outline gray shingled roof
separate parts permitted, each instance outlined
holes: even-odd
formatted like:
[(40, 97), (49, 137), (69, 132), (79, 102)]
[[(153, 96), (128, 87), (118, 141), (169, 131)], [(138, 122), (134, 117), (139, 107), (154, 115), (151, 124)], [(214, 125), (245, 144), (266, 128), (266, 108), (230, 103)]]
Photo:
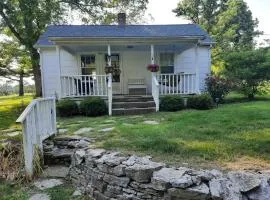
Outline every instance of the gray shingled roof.
[(108, 37), (125, 38), (136, 37), (140, 38), (149, 37), (163, 37), (170, 38), (192, 36), (204, 36), (205, 38), (202, 42), (208, 43), (212, 43), (213, 41), (207, 33), (199, 26), (195, 24), (183, 24), (179, 25), (127, 25), (123, 26), (113, 25), (52, 25), (48, 27), (46, 32), (40, 37), (36, 44), (38, 46), (42, 46), (53, 45), (53, 43), (49, 41), (49, 37), (69, 37), (73, 38), (84, 37), (104, 38)]

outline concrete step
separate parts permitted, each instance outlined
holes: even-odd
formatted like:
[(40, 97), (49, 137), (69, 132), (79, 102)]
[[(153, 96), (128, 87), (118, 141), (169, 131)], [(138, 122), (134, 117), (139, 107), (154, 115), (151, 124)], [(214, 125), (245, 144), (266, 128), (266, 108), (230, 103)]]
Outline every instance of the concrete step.
[(126, 109), (122, 108), (118, 108), (112, 109), (112, 115), (136, 115), (149, 113), (157, 111), (155, 107), (149, 107), (147, 108), (128, 108)]
[(153, 101), (153, 97), (151, 96), (122, 96), (120, 97), (113, 97), (113, 102), (142, 102)]
[(155, 102), (153, 101), (147, 101), (143, 102), (114, 102), (113, 101), (112, 106), (113, 110), (115, 108), (142, 108), (155, 107)]

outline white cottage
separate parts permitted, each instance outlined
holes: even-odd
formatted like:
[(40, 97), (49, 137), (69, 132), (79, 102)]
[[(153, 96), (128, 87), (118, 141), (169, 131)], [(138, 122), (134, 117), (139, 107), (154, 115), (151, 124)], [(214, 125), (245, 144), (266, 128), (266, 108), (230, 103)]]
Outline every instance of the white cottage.
[[(49, 26), (47, 30), (40, 38), (35, 46), (40, 51), (40, 64), (41, 68), (43, 97), (56, 96), (61, 99), (64, 98), (79, 98), (91, 96), (99, 96), (108, 99), (109, 114), (138, 113), (144, 113), (154, 110), (159, 111), (159, 97), (162, 95), (189, 95), (199, 93), (205, 89), (205, 77), (210, 73), (211, 59), (211, 47), (214, 42), (204, 30), (195, 24), (167, 25), (125, 25), (125, 14), (119, 14), (119, 25), (55, 25)], [(147, 70), (148, 64), (157, 64), (161, 67), (157, 73), (153, 73)], [(121, 102), (130, 102), (125, 104)]]

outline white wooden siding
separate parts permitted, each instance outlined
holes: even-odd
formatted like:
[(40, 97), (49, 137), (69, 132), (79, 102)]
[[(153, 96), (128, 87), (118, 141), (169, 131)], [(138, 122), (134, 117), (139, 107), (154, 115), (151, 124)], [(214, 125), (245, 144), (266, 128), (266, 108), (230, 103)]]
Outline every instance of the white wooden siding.
[[(55, 48), (47, 49), (49, 48), (41, 50), (42, 58), (41, 62), (43, 75), (42, 73), (44, 88), (44, 97), (47, 97), (55, 95), (55, 93), (60, 94), (60, 69), (62, 76), (77, 75), (81, 75), (80, 62), (80, 55), (85, 54), (96, 54), (97, 75), (104, 75), (104, 68), (106, 64), (105, 57), (106, 51), (102, 52), (78, 52), (75, 56), (60, 48), (60, 68), (57, 62), (58, 60)], [(137, 78), (145, 79), (148, 88), (148, 92), (151, 92), (152, 88), (152, 82), (151, 73), (147, 71), (147, 65), (151, 62), (150, 53), (150, 46), (148, 51), (113, 51), (112, 53), (120, 53), (120, 67), (122, 72), (121, 77), (121, 84), (120, 86), (123, 93), (128, 93), (127, 85), (128, 79)], [(179, 54), (175, 54), (175, 73), (183, 72), (192, 74), (196, 73), (195, 58), (195, 46)], [(198, 47), (198, 54), (200, 90), (205, 90), (204, 80), (210, 72), (211, 59), (210, 54), (210, 47)], [(159, 63), (159, 52), (155, 51), (155, 63)]]
[(56, 51), (53, 47), (52, 49), (44, 49), (41, 51), (42, 57), (42, 64), (41, 62), (42, 68), (42, 72), (43, 72), (42, 76), (44, 88), (43, 91), (44, 92), (43, 96), (46, 97), (54, 96), (56, 94), (54, 93), (60, 94), (60, 70), (57, 64), (57, 58)]
[[(195, 47), (187, 50), (181, 53), (182, 54), (175, 55), (175, 73), (179, 73), (183, 72), (188, 73), (196, 73), (196, 67), (195, 56), (196, 58), (195, 51)], [(202, 46), (198, 47), (198, 54), (199, 74), (199, 81), (200, 85), (199, 87), (200, 91), (204, 91), (205, 89), (205, 79), (210, 72), (211, 68), (211, 55), (210, 48), (208, 47), (200, 47)]]

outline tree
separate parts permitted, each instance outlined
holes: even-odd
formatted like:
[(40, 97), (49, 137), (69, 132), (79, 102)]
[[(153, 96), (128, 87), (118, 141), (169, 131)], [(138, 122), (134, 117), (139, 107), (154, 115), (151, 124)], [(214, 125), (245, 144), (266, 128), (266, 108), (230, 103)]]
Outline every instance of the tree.
[(232, 52), (225, 56), (224, 55), (225, 65), (225, 73), (228, 78), (232, 80), (240, 91), (247, 95), (249, 99), (253, 99), (258, 92), (258, 87), (261, 83), (270, 79), (270, 55), (268, 49), (257, 49), (259, 50), (242, 51)]
[(182, 0), (178, 5), (178, 7), (172, 12), (175, 12), (177, 16), (183, 16), (195, 23), (199, 24), (203, 28), (215, 39), (216, 43), (215, 49), (213, 51), (213, 58), (214, 62), (220, 61), (220, 56), (225, 52), (233, 50), (242, 49), (251, 49), (255, 46), (254, 38), (260, 34), (256, 29), (258, 25), (258, 19), (253, 19), (252, 14), (247, 5), (243, 0), (218, 0), (220, 1), (212, 0)]
[(10, 41), (4, 41), (0, 43), (0, 76), (13, 81), (17, 81), (19, 84), (19, 96), (23, 96), (24, 94), (24, 77), (26, 77), (30, 76), (31, 72), (30, 66), (31, 64), (30, 59), (26, 51), (25, 53), (24, 49), (20, 48), (18, 43), (14, 42), (16, 41), (8, 40)]
[(70, 9), (78, 13), (87, 15), (87, 22), (95, 23), (107, 21), (107, 23), (113, 23), (115, 19), (115, 15), (118, 7), (129, 13), (128, 17), (135, 19), (144, 14), (148, 0), (114, 0), (110, 1), (106, 0), (0, 0), (0, 29), (7, 29), (8, 34), (16, 38), (21, 46), (24, 46), (26, 51), (28, 52), (31, 59), (31, 64), (35, 82), (37, 96), (41, 96), (41, 78), (39, 62), (39, 55), (37, 50), (33, 46), (49, 24), (62, 24), (67, 22), (67, 18)]

